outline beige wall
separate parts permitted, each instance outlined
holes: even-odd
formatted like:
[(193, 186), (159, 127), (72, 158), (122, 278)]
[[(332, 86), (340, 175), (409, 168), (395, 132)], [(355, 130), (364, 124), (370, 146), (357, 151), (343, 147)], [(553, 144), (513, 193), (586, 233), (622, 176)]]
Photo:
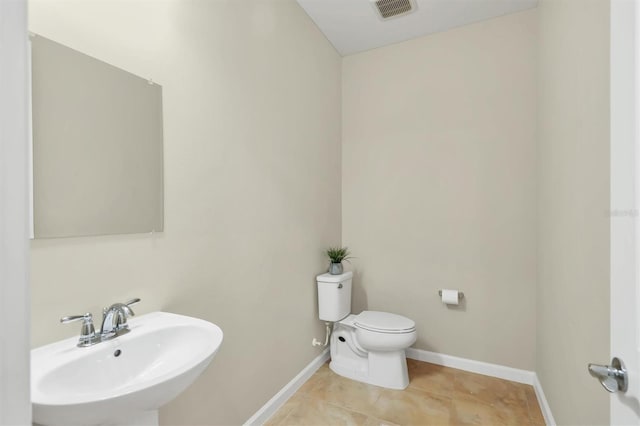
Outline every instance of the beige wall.
[(320, 352), (309, 344), (313, 336), (322, 337), (324, 327), (317, 318), (315, 275), (326, 268), (322, 249), (341, 240), (340, 159), (341, 145), (340, 58), (295, 1), (117, 0), (33, 0), (30, 6), (30, 30), (141, 76), (150, 78), (163, 86), (165, 145), (165, 233), (155, 234), (34, 241), (32, 245), (32, 270), (33, 342), (35, 346), (78, 334), (79, 326), (58, 324), (59, 316), (92, 311), (97, 318), (103, 305), (137, 296), (144, 301), (134, 309), (140, 314), (160, 309), (204, 318), (220, 325), (226, 335), (220, 352), (200, 380), (161, 412), (162, 424), (239, 424), (249, 417)]
[[(165, 310), (201, 317), (219, 324), (226, 333), (222, 349), (201, 380), (161, 412), (163, 424), (238, 424), (246, 419), (318, 354), (308, 342), (324, 332), (317, 316), (314, 276), (325, 268), (322, 248), (341, 241), (353, 249), (355, 271), (354, 312), (367, 308), (400, 313), (417, 320), (418, 348), (537, 371), (559, 424), (607, 424), (609, 398), (586, 372), (586, 362), (607, 360), (609, 328), (608, 293), (609, 267), (608, 222), (604, 213), (609, 207), (608, 82), (608, 5), (605, 0), (542, 0), (539, 8), (343, 58), (341, 84), (341, 59), (294, 1), (118, 0), (32, 0), (30, 8), (30, 30), (164, 85), (166, 231), (160, 234), (34, 241), (32, 245), (33, 346), (78, 334), (77, 326), (59, 326), (59, 316), (90, 311), (97, 316), (104, 305), (139, 295), (138, 313)], [(460, 308), (444, 308), (436, 295), (439, 288), (459, 288), (468, 296)]]
[[(535, 146), (536, 84), (535, 74), (536, 10), (530, 10), (347, 57), (343, 61), (343, 241), (355, 254), (354, 310), (377, 309), (403, 314), (416, 320), (418, 332), (417, 348), (509, 366), (533, 370), (535, 363), (536, 209), (536, 150)], [(439, 288), (455, 288), (465, 292), (466, 300), (460, 308), (446, 308), (436, 294)]]
[(609, 205), (609, 0), (543, 0), (539, 6), (539, 130), (538, 134), (539, 192), (539, 276), (537, 314), (537, 371), (556, 421), (564, 425), (609, 424), (609, 396), (586, 371), (587, 362), (606, 362), (609, 357), (609, 222), (606, 214)]

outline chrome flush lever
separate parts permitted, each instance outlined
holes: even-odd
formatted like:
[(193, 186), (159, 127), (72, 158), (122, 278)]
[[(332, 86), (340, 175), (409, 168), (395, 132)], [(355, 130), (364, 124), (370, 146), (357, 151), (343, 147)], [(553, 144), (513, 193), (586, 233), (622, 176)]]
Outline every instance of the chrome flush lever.
[(626, 392), (628, 388), (628, 375), (624, 363), (619, 358), (615, 357), (611, 360), (611, 365), (588, 364), (589, 373), (600, 381), (601, 385), (610, 393), (621, 392)]

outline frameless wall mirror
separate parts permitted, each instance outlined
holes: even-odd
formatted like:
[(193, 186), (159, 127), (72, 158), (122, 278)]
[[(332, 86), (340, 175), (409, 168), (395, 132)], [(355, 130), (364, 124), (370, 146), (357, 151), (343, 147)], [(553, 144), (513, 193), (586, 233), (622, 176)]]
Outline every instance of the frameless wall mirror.
[(163, 230), (163, 146), (162, 89), (159, 85), (40, 36), (31, 36), (32, 63), (33, 221), (35, 238), (48, 238), (116, 234), (144, 233)]

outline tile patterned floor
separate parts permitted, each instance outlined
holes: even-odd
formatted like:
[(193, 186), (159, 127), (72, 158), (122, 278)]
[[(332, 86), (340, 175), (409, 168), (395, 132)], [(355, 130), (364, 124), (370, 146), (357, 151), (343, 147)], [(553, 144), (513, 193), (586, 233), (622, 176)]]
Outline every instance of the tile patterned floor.
[(332, 372), (325, 363), (269, 420), (266, 426), (339, 425), (361, 425), (366, 426), (391, 425), (506, 425), (541, 426), (545, 424), (533, 388), (530, 386), (408, 359), (410, 386), (404, 391), (390, 390), (346, 379)]

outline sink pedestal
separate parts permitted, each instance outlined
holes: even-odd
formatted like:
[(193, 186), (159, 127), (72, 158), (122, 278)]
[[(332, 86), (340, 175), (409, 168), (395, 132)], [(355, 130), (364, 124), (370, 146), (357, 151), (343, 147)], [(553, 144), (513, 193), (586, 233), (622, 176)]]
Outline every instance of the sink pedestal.
[(159, 426), (159, 412), (155, 410), (153, 411), (149, 411), (132, 413), (125, 418), (111, 419), (107, 420), (103, 423), (99, 423), (93, 424), (80, 421), (76, 424), (67, 422), (63, 424), (47, 424), (33, 423), (34, 426)]
[(137, 425), (142, 426), (159, 426), (159, 414), (158, 410), (153, 410), (155, 411), (150, 411), (138, 413), (134, 416), (128, 422), (124, 423), (119, 423), (113, 425), (115, 426), (133, 426)]

